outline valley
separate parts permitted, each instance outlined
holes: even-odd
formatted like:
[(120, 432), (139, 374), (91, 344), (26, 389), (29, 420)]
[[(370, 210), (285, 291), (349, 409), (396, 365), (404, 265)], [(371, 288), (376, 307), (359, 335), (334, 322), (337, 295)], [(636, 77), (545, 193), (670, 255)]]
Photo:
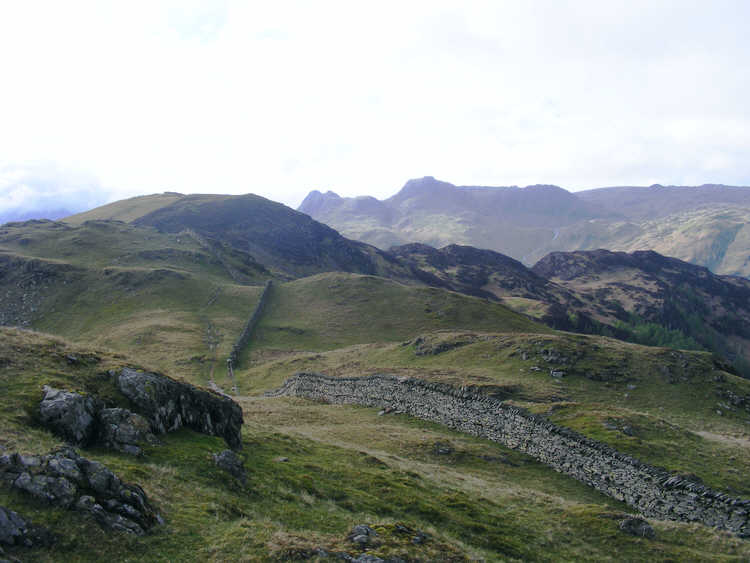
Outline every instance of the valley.
[[(687, 521), (676, 512), (666, 519), (649, 517), (653, 538), (623, 533), (619, 524), (637, 512), (628, 499), (609, 496), (517, 449), (406, 414), (398, 408), (329, 404), (294, 396), (269, 396), (296, 373), (315, 373), (338, 379), (395, 376), (497, 401), (655, 467), (687, 486), (702, 485), (732, 498), (750, 498), (745, 476), (750, 467), (750, 382), (742, 377), (738, 360), (745, 357), (747, 282), (654, 254), (555, 253), (532, 269), (500, 253), (456, 245), (438, 249), (413, 243), (387, 252), (349, 239), (301, 214), (257, 196), (186, 196), (167, 194), (117, 202), (61, 222), (31, 221), (0, 226), (0, 323), (20, 328), (0, 328), (1, 455), (45, 455), (65, 441), (41, 423), (37, 415), (44, 385), (96, 398), (108, 408), (136, 408), (110, 386), (124, 368), (166, 375), (241, 406), (244, 423), (236, 453), (244, 467), (243, 480), (218, 469), (213, 456), (227, 447), (221, 438), (186, 427), (160, 434), (135, 457), (97, 443), (78, 448), (82, 456), (104, 464), (126, 482), (140, 486), (166, 522), (140, 537), (96, 527), (85, 513), (48, 505), (13, 488), (0, 488), (0, 503), (57, 535), (53, 546), (2, 548), (13, 557), (42, 561), (153, 560), (323, 560), (335, 553), (411, 561), (592, 560), (740, 560), (750, 555), (746, 540), (721, 528)], [(694, 349), (674, 339), (659, 347), (614, 338), (635, 338), (635, 320), (678, 332)], [(709, 299), (713, 305), (700, 330), (663, 313), (668, 302), (678, 311)], [(225, 362), (271, 279), (265, 302), (230, 375)], [(356, 525), (369, 525), (378, 538), (360, 545), (346, 537)], [(698, 338), (706, 329), (734, 347), (721, 350)], [(668, 292), (680, 279), (694, 291), (681, 302)]]

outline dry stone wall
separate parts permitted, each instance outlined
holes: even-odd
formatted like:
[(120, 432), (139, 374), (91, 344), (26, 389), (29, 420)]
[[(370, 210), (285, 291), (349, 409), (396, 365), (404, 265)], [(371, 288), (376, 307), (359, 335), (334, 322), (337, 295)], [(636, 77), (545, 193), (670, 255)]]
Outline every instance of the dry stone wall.
[(281, 388), (267, 396), (294, 396), (340, 404), (354, 404), (393, 409), (467, 433), (489, 439), (528, 454), (552, 467), (612, 497), (625, 502), (649, 517), (700, 523), (729, 530), (743, 537), (750, 536), (749, 501), (731, 497), (644, 463), (566, 428), (560, 427), (526, 411), (481, 394), (443, 384), (385, 375), (377, 375), (359, 378), (335, 378), (313, 373), (298, 373), (286, 381)]
[(231, 360), (233, 366), (236, 367), (239, 363), (239, 359), (241, 351), (248, 343), (253, 332), (259, 321), (271, 290), (272, 285), (272, 281), (268, 280), (253, 313), (246, 323), (240, 336), (237, 341), (233, 346), (229, 359)]

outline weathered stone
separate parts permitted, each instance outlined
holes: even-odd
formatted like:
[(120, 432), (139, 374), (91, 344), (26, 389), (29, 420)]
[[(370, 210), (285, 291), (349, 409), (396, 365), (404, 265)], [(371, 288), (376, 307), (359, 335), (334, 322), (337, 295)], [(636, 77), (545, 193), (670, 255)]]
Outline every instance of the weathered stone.
[(732, 531), (741, 536), (750, 535), (750, 517), (746, 509), (750, 501), (731, 498), (685, 476), (676, 476), (662, 469), (645, 464), (602, 443), (586, 437), (570, 429), (558, 426), (539, 416), (481, 393), (440, 383), (402, 377), (376, 375), (358, 378), (336, 378), (313, 373), (299, 373), (287, 380), (282, 387), (266, 396), (288, 395), (341, 404), (357, 404), (381, 408), (390, 407), (410, 415), (500, 443), (523, 452), (618, 500), (626, 502), (649, 517), (702, 523)]
[(139, 412), (149, 420), (152, 430), (156, 433), (163, 433), (185, 427), (207, 434), (223, 437), (229, 446), (236, 449), (241, 446), (241, 426), (243, 422), (242, 410), (238, 404), (229, 398), (169, 378), (162, 375), (125, 368), (117, 376), (117, 386), (138, 408)]
[(378, 535), (374, 529), (366, 525), (361, 524), (354, 526), (346, 538), (351, 542), (357, 544), (359, 547), (364, 548), (373, 544)]
[(63, 448), (45, 456), (38, 456), (37, 463), (28, 464), (30, 457), (17, 454), (5, 455), (0, 459), (0, 479), (12, 487), (56, 506), (76, 509), (90, 514), (103, 526), (112, 529), (141, 535), (162, 520), (149, 503), (145, 493), (139, 486), (124, 483), (103, 464), (82, 457), (70, 448)]
[(142, 451), (141, 445), (158, 443), (157, 438), (152, 434), (149, 420), (124, 408), (106, 408), (99, 412), (100, 427), (99, 432), (99, 440), (107, 447), (134, 455), (140, 455)]
[(245, 484), (246, 478), (246, 473), (242, 459), (237, 454), (231, 450), (225, 450), (216, 454), (211, 454), (217, 467), (226, 471)]
[(18, 545), (22, 544), (27, 530), (26, 522), (16, 512), (0, 507), (0, 544), (11, 545)]
[(636, 536), (651, 539), (655, 538), (655, 533), (652, 527), (644, 520), (640, 518), (632, 517), (622, 520), (619, 524), (619, 529), (624, 532)]
[(50, 531), (43, 527), (34, 525), (23, 518), (16, 512), (0, 506), (0, 545), (33, 547), (38, 546), (48, 546), (54, 543), (56, 539), (54, 535)]
[(40, 419), (42, 423), (55, 433), (75, 445), (84, 446), (92, 442), (96, 433), (96, 414), (99, 409), (99, 404), (95, 399), (78, 394), (57, 389), (45, 385), (43, 389), (44, 395), (39, 408)]

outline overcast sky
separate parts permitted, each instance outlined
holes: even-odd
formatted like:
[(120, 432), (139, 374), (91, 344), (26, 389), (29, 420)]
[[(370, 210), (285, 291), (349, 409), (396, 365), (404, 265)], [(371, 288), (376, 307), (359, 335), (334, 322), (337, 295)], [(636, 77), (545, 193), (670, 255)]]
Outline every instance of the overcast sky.
[(133, 195), (169, 190), (190, 193), (255, 193), (296, 207), (310, 189), (333, 190), (342, 195), (392, 196), (407, 179), (429, 175), (457, 184), (502, 186), (553, 183), (572, 190), (599, 186), (720, 183), (750, 186), (750, 1), (627, 1), (409, 2), (330, 2), (134, 1), (0, 1), (0, 210), (53, 203), (75, 209)]

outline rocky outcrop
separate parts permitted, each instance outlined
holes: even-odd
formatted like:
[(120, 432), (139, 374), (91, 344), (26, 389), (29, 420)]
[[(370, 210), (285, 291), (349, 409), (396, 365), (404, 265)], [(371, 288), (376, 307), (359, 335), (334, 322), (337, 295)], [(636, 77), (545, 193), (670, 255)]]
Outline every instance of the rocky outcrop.
[(0, 545), (11, 546), (22, 546), (26, 547), (47, 546), (53, 544), (55, 540), (54, 535), (46, 529), (40, 526), (36, 526), (15, 512), (4, 507), (0, 506)]
[(161, 518), (149, 502), (145, 492), (137, 485), (125, 483), (101, 463), (84, 458), (72, 449), (67, 447), (42, 456), (24, 455), (17, 453), (0, 456), (0, 482), (51, 505), (80, 511), (89, 514), (105, 528), (137, 535), (142, 535), (161, 522)]
[(158, 374), (123, 368), (119, 374), (115, 373), (117, 387), (137, 408), (140, 414), (148, 420), (154, 433), (163, 433), (185, 427), (207, 434), (222, 437), (231, 448), (239, 448), (241, 444), (241, 426), (243, 422), (242, 410), (238, 404), (231, 399)]
[(84, 446), (96, 443), (127, 453), (139, 456), (142, 452), (142, 445), (159, 443), (154, 434), (162, 434), (185, 426), (199, 432), (224, 438), (230, 447), (237, 448), (241, 445), (241, 427), (243, 420), (241, 408), (230, 398), (177, 381), (162, 375), (125, 368), (120, 373), (110, 372), (122, 394), (129, 399), (139, 412), (135, 413), (123, 408), (104, 408), (104, 402), (94, 397), (44, 386), (44, 393), (39, 409), (39, 417), (42, 424), (73, 445)]
[(94, 398), (53, 388), (45, 385), (43, 389), (44, 395), (39, 408), (40, 419), (43, 424), (51, 428), (54, 432), (73, 444), (80, 446), (86, 446), (95, 439), (97, 428), (97, 413), (103, 405)]
[(549, 422), (526, 411), (473, 391), (421, 380), (383, 375), (355, 378), (334, 378), (312, 373), (300, 373), (288, 379), (280, 389), (267, 395), (272, 396), (298, 396), (332, 403), (365, 405), (392, 409), (494, 441), (526, 453), (560, 471), (616, 499), (636, 508), (648, 517), (701, 523), (729, 530), (743, 537), (750, 536), (750, 501), (729, 497), (692, 480), (676, 476), (617, 451), (606, 445)]
[(226, 450), (211, 455), (216, 466), (225, 471), (242, 482), (244, 485), (247, 476), (243, 461), (236, 453), (231, 450)]
[(141, 444), (147, 443), (152, 444), (158, 443), (157, 438), (152, 434), (149, 421), (143, 417), (126, 409), (120, 408), (109, 408), (99, 411), (99, 441), (107, 447), (133, 455), (142, 455)]

